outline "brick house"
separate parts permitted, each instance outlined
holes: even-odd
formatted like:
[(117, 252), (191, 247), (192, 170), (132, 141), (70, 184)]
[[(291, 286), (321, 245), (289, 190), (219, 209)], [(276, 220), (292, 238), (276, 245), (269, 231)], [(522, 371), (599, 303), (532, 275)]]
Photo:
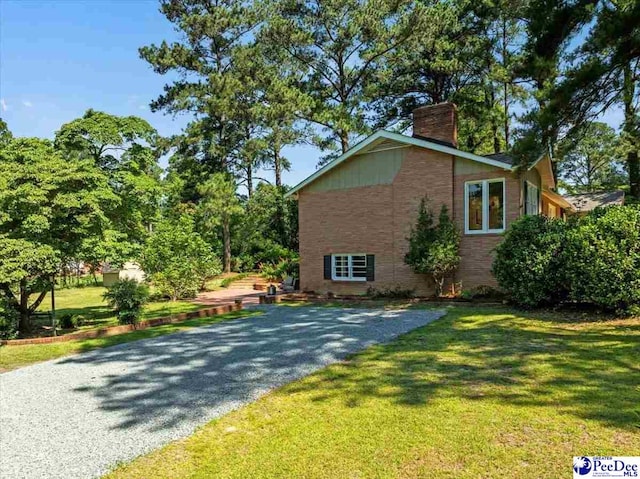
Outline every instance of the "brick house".
[(404, 262), (411, 227), (415, 224), (420, 201), (426, 195), (434, 212), (439, 212), (441, 205), (445, 204), (461, 232), (460, 265), (453, 279), (465, 289), (481, 285), (496, 285), (491, 273), (492, 251), (511, 222), (523, 214), (544, 214), (550, 216), (562, 216), (574, 207), (553, 190), (556, 186), (549, 156), (543, 156), (528, 169), (517, 168), (506, 154), (480, 156), (457, 149), (456, 108), (450, 102), (416, 109), (413, 114), (413, 136), (379, 130), (298, 184), (287, 195), (297, 195), (299, 208), (300, 286), (303, 291), (332, 292), (339, 294), (363, 294), (370, 285), (376, 288), (398, 287), (414, 289), (419, 296), (433, 294), (434, 286), (425, 275), (415, 274)]

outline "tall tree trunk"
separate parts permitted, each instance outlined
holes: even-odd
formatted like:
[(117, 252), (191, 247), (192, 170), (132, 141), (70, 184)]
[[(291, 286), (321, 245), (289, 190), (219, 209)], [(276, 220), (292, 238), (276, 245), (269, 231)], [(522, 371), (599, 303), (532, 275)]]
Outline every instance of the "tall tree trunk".
[(230, 220), (228, 217), (224, 217), (222, 222), (223, 230), (223, 239), (224, 249), (223, 253), (224, 271), (226, 273), (231, 273), (231, 250), (230, 227)]
[(634, 80), (632, 76), (631, 66), (627, 64), (624, 69), (623, 99), (624, 107), (624, 123), (623, 128), (626, 133), (631, 144), (631, 148), (627, 154), (627, 163), (629, 175), (630, 194), (640, 200), (640, 160), (638, 154), (638, 149), (640, 142), (638, 127), (636, 124), (636, 113), (634, 108), (635, 84)]
[(252, 165), (250, 162), (246, 169), (247, 178), (247, 182), (248, 198), (251, 198), (253, 193), (253, 170)]
[(275, 183), (276, 187), (280, 188), (282, 185), (282, 179), (281, 177), (282, 173), (281, 168), (282, 168), (280, 155), (276, 148), (274, 148), (274, 165), (275, 179)]
[(18, 328), (20, 332), (27, 332), (31, 331), (31, 322), (30, 313), (28, 305), (29, 294), (26, 287), (26, 280), (22, 280), (20, 283), (19, 302), (19, 323)]
[[(506, 79), (503, 84), (504, 106), (504, 129), (505, 151), (509, 150), (510, 123), (509, 110), (509, 102), (508, 91), (509, 83)], [(503, 16), (502, 21), (502, 52), (503, 68), (507, 71), (509, 61), (508, 58), (509, 53), (507, 46), (507, 23), (506, 16)]]
[(341, 143), (342, 153), (345, 153), (349, 148), (349, 141), (348, 134), (349, 133), (344, 130), (340, 130), (340, 134), (339, 132)]

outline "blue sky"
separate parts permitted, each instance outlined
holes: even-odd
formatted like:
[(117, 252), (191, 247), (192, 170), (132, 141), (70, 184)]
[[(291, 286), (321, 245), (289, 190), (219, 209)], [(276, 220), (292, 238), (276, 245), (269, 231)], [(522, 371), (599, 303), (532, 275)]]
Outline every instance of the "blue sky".
[[(178, 133), (190, 118), (183, 116), (174, 117), (151, 112), (148, 107), (149, 102), (160, 94), (164, 85), (169, 79), (153, 72), (146, 62), (138, 58), (138, 47), (145, 45), (178, 38), (172, 26), (159, 11), (159, 3), (155, 0), (57, 0), (53, 1), (19, 0), (0, 0), (0, 115), (7, 123), (14, 135), (52, 138), (56, 130), (64, 123), (81, 116), (89, 107), (119, 115), (136, 115), (144, 118), (163, 135)], [(314, 148), (306, 146), (287, 149), (285, 153), (294, 165), (292, 171), (283, 175), (285, 183), (296, 184), (314, 171), (320, 154)]]

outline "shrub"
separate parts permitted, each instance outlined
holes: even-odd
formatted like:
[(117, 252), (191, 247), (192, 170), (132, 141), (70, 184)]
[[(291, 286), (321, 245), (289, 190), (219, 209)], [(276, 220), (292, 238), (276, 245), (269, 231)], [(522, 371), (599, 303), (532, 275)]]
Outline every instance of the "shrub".
[(584, 302), (590, 302), (603, 308), (623, 313), (636, 313), (640, 308), (640, 206), (613, 206), (603, 209), (598, 209), (578, 220), (568, 233), (563, 259), (571, 291), (570, 295), (573, 300)]
[(132, 279), (122, 279), (112, 285), (103, 296), (110, 306), (114, 308), (117, 312), (118, 320), (121, 324), (137, 324), (144, 305), (148, 300), (149, 296), (149, 290), (147, 286)]
[(497, 289), (487, 285), (481, 285), (470, 289), (462, 291), (461, 296), (464, 299), (469, 300), (486, 299), (499, 300), (503, 300), (505, 296), (503, 292)]
[(78, 327), (84, 325), (85, 321), (84, 316), (70, 313), (65, 313), (58, 318), (58, 323), (61, 328), (66, 329), (73, 329)]
[(496, 255), (493, 264), (492, 271), (502, 289), (509, 294), (511, 300), (522, 306), (531, 307), (558, 302), (568, 296), (561, 252), (566, 238), (568, 226), (563, 220), (549, 218), (542, 216), (523, 216), (513, 223), (496, 249)]
[(299, 259), (297, 255), (296, 256), (287, 258), (281, 258), (276, 264), (266, 263), (260, 264), (260, 271), (262, 276), (269, 281), (279, 281), (288, 276), (299, 278)]
[(193, 221), (186, 216), (175, 222), (167, 221), (160, 224), (149, 238), (144, 249), (142, 264), (144, 270), (148, 273), (155, 287), (163, 294), (174, 300), (193, 297), (202, 289), (207, 278), (215, 276), (221, 273), (222, 267), (220, 259), (214, 255), (210, 247), (194, 229)]
[(427, 199), (423, 198), (420, 205), (418, 217), (415, 227), (412, 228), (409, 239), (409, 250), (405, 257), (405, 263), (410, 266), (415, 273), (429, 274), (435, 283), (437, 296), (441, 296), (443, 291), (445, 278), (456, 270), (460, 261), (459, 250), (460, 235), (448, 214), (446, 206), (442, 205), (439, 217), (439, 224), (435, 225), (433, 219), (433, 214), (427, 206)]
[(17, 337), (18, 333), (18, 327), (19, 315), (16, 309), (10, 304), (8, 299), (4, 293), (0, 291), (0, 339), (6, 340), (7, 339), (13, 339)]
[(404, 289), (399, 286), (396, 286), (392, 288), (385, 288), (377, 289), (371, 286), (366, 290), (366, 295), (374, 299), (412, 299), (415, 295), (415, 289)]

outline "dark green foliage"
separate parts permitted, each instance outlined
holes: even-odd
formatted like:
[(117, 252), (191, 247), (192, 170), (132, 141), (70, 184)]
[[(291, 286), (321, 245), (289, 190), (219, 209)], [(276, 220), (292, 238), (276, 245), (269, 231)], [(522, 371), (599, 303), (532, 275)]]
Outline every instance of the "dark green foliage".
[(405, 257), (405, 263), (409, 265), (415, 273), (426, 274), (432, 278), (435, 284), (437, 296), (441, 296), (443, 291), (445, 279), (456, 270), (460, 260), (459, 251), (460, 234), (449, 216), (446, 206), (442, 205), (437, 225), (434, 225), (433, 214), (427, 206), (428, 199), (423, 198), (420, 205), (417, 222), (408, 239), (409, 243), (409, 250)]
[(526, 216), (513, 223), (505, 235), (505, 239), (496, 249), (496, 256), (493, 266), (493, 272), (500, 286), (516, 304), (528, 307), (557, 304), (566, 300), (590, 303), (602, 308), (620, 313), (633, 313), (640, 307), (640, 206), (615, 206), (596, 210), (581, 218), (573, 218), (569, 222), (538, 216)]
[(175, 221), (167, 220), (159, 224), (155, 232), (149, 237), (143, 251), (142, 266), (146, 273), (150, 274), (154, 286), (164, 294), (174, 300), (196, 296), (197, 291), (203, 288), (206, 279), (220, 274), (222, 269), (220, 260), (213, 252), (211, 248), (194, 229), (193, 221), (186, 215)]
[(571, 299), (582, 302), (590, 302), (603, 308), (623, 313), (640, 312), (640, 206), (616, 206), (597, 210), (579, 220), (568, 232), (564, 254), (566, 275), (571, 287)]
[(58, 319), (58, 323), (61, 328), (66, 329), (74, 329), (84, 324), (85, 320), (84, 316), (70, 313), (62, 314)]
[(122, 279), (113, 284), (103, 296), (110, 306), (114, 308), (117, 313), (118, 321), (122, 324), (136, 324), (140, 317), (143, 307), (147, 302), (149, 298), (149, 290), (147, 286), (132, 279)]
[(264, 263), (260, 265), (260, 271), (262, 276), (269, 281), (279, 281), (284, 279), (288, 276), (295, 278), (299, 278), (299, 258), (297, 254), (292, 254), (288, 257), (283, 257), (274, 263)]
[(509, 294), (510, 298), (517, 304), (528, 307), (555, 303), (566, 298), (568, 292), (564, 275), (562, 259), (562, 249), (566, 240), (567, 224), (559, 219), (551, 219), (544, 216), (524, 216), (511, 224), (504, 236), (504, 240), (497, 246), (492, 271), (502, 289)]
[(365, 294), (373, 299), (410, 299), (415, 297), (415, 289), (405, 289), (400, 286), (396, 286), (392, 288), (380, 288), (380, 289), (370, 286), (367, 290)]
[(489, 300), (502, 301), (505, 296), (504, 292), (497, 289), (493, 287), (486, 285), (482, 285), (475, 287), (468, 290), (463, 290), (461, 294), (461, 298), (468, 300), (480, 300), (478, 299)]
[(3, 291), (0, 291), (0, 339), (6, 340), (7, 339), (14, 339), (18, 333), (18, 326), (19, 316), (15, 307), (10, 303), (9, 299)]

